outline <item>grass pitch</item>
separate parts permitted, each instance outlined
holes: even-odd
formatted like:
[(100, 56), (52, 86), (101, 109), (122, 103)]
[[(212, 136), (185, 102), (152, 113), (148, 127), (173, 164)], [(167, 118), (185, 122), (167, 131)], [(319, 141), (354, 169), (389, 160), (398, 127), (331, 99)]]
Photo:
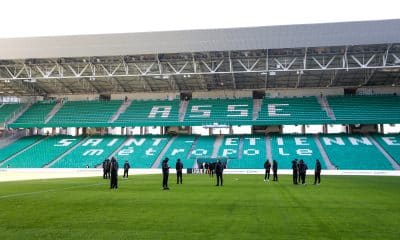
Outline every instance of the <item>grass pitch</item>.
[(186, 239), (349, 239), (398, 239), (400, 235), (400, 177), (323, 176), (321, 185), (295, 186), (291, 184), (291, 176), (280, 176), (279, 183), (272, 182), (264, 183), (262, 175), (224, 175), (225, 186), (216, 188), (214, 180), (205, 175), (184, 175), (184, 185), (175, 185), (175, 175), (170, 176), (170, 191), (161, 191), (161, 175), (147, 175), (145, 176), (132, 176), (127, 180), (119, 179), (119, 190), (110, 190), (107, 179), (95, 178), (43, 180), (0, 183), (0, 236), (4, 239)]

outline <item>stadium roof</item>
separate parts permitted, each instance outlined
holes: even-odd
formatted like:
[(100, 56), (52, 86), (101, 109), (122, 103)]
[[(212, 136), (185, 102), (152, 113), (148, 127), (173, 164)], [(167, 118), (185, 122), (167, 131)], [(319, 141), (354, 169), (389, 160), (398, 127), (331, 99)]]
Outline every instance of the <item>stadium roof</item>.
[(400, 19), (394, 20), (262, 27), (142, 33), (54, 37), (47, 37), (0, 39), (0, 95), (35, 95), (58, 94), (115, 93), (165, 91), (200, 91), (217, 89), (222, 90), (284, 88), (386, 86), (400, 86)]
[(276, 49), (306, 47), (335, 46), (346, 45), (364, 45), (400, 42), (400, 19), (391, 20), (333, 23), (275, 26), (263, 27), (199, 30), (175, 31), (158, 32), (87, 35), (44, 37), (0, 39), (0, 59), (52, 58), (69, 57), (106, 56), (152, 54), (194, 52), (227, 51), (263, 49)]

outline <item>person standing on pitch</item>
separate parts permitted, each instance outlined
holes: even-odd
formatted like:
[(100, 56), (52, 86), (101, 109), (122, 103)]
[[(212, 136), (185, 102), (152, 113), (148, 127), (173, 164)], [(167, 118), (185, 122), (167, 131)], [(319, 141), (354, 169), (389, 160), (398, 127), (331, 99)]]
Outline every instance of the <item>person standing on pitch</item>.
[(119, 169), (118, 163), (114, 157), (112, 157), (110, 163), (110, 171), (111, 175), (110, 182), (110, 188), (113, 189), (115, 188), (116, 190), (118, 187), (118, 167)]
[(110, 166), (111, 164), (110, 159), (106, 159), (106, 178), (111, 179)]
[(182, 173), (183, 165), (180, 159), (178, 159), (176, 163), (176, 168), (177, 180), (177, 184), (180, 184), (178, 183), (182, 184)]
[(126, 178), (124, 177), (128, 178), (128, 172), (130, 168), (130, 165), (128, 161), (125, 161), (124, 166), (124, 173), (123, 178)]
[(298, 164), (296, 160), (296, 159), (292, 161), (293, 178), (293, 184), (298, 184), (298, 175), (297, 177), (298, 173)]
[(268, 181), (269, 183), (269, 179), (270, 175), (271, 164), (268, 159), (267, 159), (265, 163), (264, 162), (265, 174), (264, 181)]
[(103, 172), (103, 179), (107, 179), (107, 171), (106, 169), (107, 165), (106, 167), (107, 163), (107, 159), (105, 159), (102, 164)]
[(278, 181), (278, 177), (277, 173), (278, 169), (278, 164), (276, 160), (273, 160), (273, 167), (272, 165), (273, 173), (273, 181)]
[(223, 172), (224, 168), (223, 164), (222, 164), (220, 159), (219, 158), (215, 166), (215, 171), (217, 178), (217, 185), (215, 186), (223, 186)]
[(307, 166), (302, 159), (301, 161), (300, 159), (299, 169), (301, 180), (301, 182), (304, 186), (305, 182), (306, 176), (306, 171), (308, 167)]
[(163, 180), (162, 184), (163, 186), (163, 190), (169, 190), (168, 185), (169, 169), (170, 168), (168, 164), (169, 159), (167, 158), (165, 158), (162, 163), (162, 168)]
[[(321, 168), (321, 164), (319, 160), (317, 159), (316, 158), (315, 172), (315, 176), (314, 185), (317, 184), (319, 185), (320, 183)], [(318, 184), (317, 182), (318, 180)]]

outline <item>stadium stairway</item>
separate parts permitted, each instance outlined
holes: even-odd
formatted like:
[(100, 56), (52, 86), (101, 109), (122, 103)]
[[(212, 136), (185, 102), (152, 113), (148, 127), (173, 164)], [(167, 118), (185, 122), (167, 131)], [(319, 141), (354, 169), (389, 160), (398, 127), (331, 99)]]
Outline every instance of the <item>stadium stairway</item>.
[(63, 105), (63, 102), (61, 101), (57, 103), (46, 117), (45, 122), (45, 124), (47, 124), (59, 110)]
[(18, 112), (15, 112), (14, 116), (13, 116), (7, 120), (6, 119), (6, 124), (8, 125), (13, 123), (27, 111), (33, 104), (31, 103), (27, 103), (26, 105), (22, 107), (18, 110), (16, 111)]
[(189, 102), (190, 101), (183, 101), (183, 99), (180, 103), (179, 110), (179, 120), (177, 121), (182, 122), (183, 122), (186, 114), (187, 109)]
[(213, 151), (211, 157), (214, 158), (218, 157), (219, 153), (219, 150), (222, 145), (225, 138), (225, 137), (220, 135), (218, 136), (217, 136), (214, 142), (213, 147)]
[(326, 96), (318, 96), (317, 99), (318, 103), (320, 104), (322, 108), (326, 113), (328, 117), (332, 120), (336, 120), (336, 119), (335, 115), (333, 111), (330, 107), (328, 102)]
[(174, 136), (170, 138), (168, 142), (162, 150), (152, 165), (151, 168), (155, 168), (159, 167), (159, 166), (161, 162), (162, 159), (163, 161), (164, 154), (165, 156), (167, 152), (170, 147), (173, 143), (177, 137), (178, 136)]
[(386, 151), (374, 138), (369, 135), (367, 135), (371, 141), (375, 146), (386, 158), (390, 163), (395, 170), (400, 170), (400, 166), (399, 165), (393, 157), (387, 152)]
[(319, 150), (322, 157), (322, 160), (325, 162), (325, 166), (326, 164), (328, 170), (334, 170), (335, 168), (335, 167), (331, 162), (328, 155), (327, 154), (321, 143), (320, 138), (319, 140), (319, 135), (314, 135), (314, 139), (317, 146)]
[[(392, 158), (396, 161), (398, 167), (400, 164), (400, 135), (396, 134), (392, 134), (381, 136), (383, 135), (374, 134), (373, 137), (385, 151)], [(397, 166), (396, 169), (398, 169)]]
[(254, 99), (253, 102), (253, 117), (252, 115), (253, 121), (256, 121), (257, 120), (259, 116), (259, 112), (261, 111), (262, 101), (262, 99)]
[(120, 115), (124, 113), (130, 106), (132, 104), (132, 100), (128, 100), (128, 101), (125, 102), (125, 101), (122, 103), (117, 112), (113, 115), (109, 121), (109, 123), (113, 123), (114, 122), (118, 119)]

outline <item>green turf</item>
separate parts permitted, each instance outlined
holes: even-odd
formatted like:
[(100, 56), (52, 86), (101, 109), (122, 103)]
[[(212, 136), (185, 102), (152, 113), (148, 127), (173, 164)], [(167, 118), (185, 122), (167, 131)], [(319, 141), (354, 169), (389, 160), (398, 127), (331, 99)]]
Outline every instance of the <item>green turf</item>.
[(0, 183), (0, 236), (5, 239), (189, 239), (400, 239), (400, 177), (377, 177), (323, 176), (321, 185), (294, 186), (290, 184), (290, 176), (282, 176), (279, 183), (264, 183), (261, 175), (225, 175), (225, 187), (214, 187), (214, 180), (204, 175), (184, 175), (184, 184), (177, 186), (173, 174), (170, 180), (171, 191), (161, 191), (161, 175), (149, 175), (145, 176), (132, 176), (127, 180), (120, 180), (119, 190), (109, 190), (107, 181), (99, 178), (45, 180)]

